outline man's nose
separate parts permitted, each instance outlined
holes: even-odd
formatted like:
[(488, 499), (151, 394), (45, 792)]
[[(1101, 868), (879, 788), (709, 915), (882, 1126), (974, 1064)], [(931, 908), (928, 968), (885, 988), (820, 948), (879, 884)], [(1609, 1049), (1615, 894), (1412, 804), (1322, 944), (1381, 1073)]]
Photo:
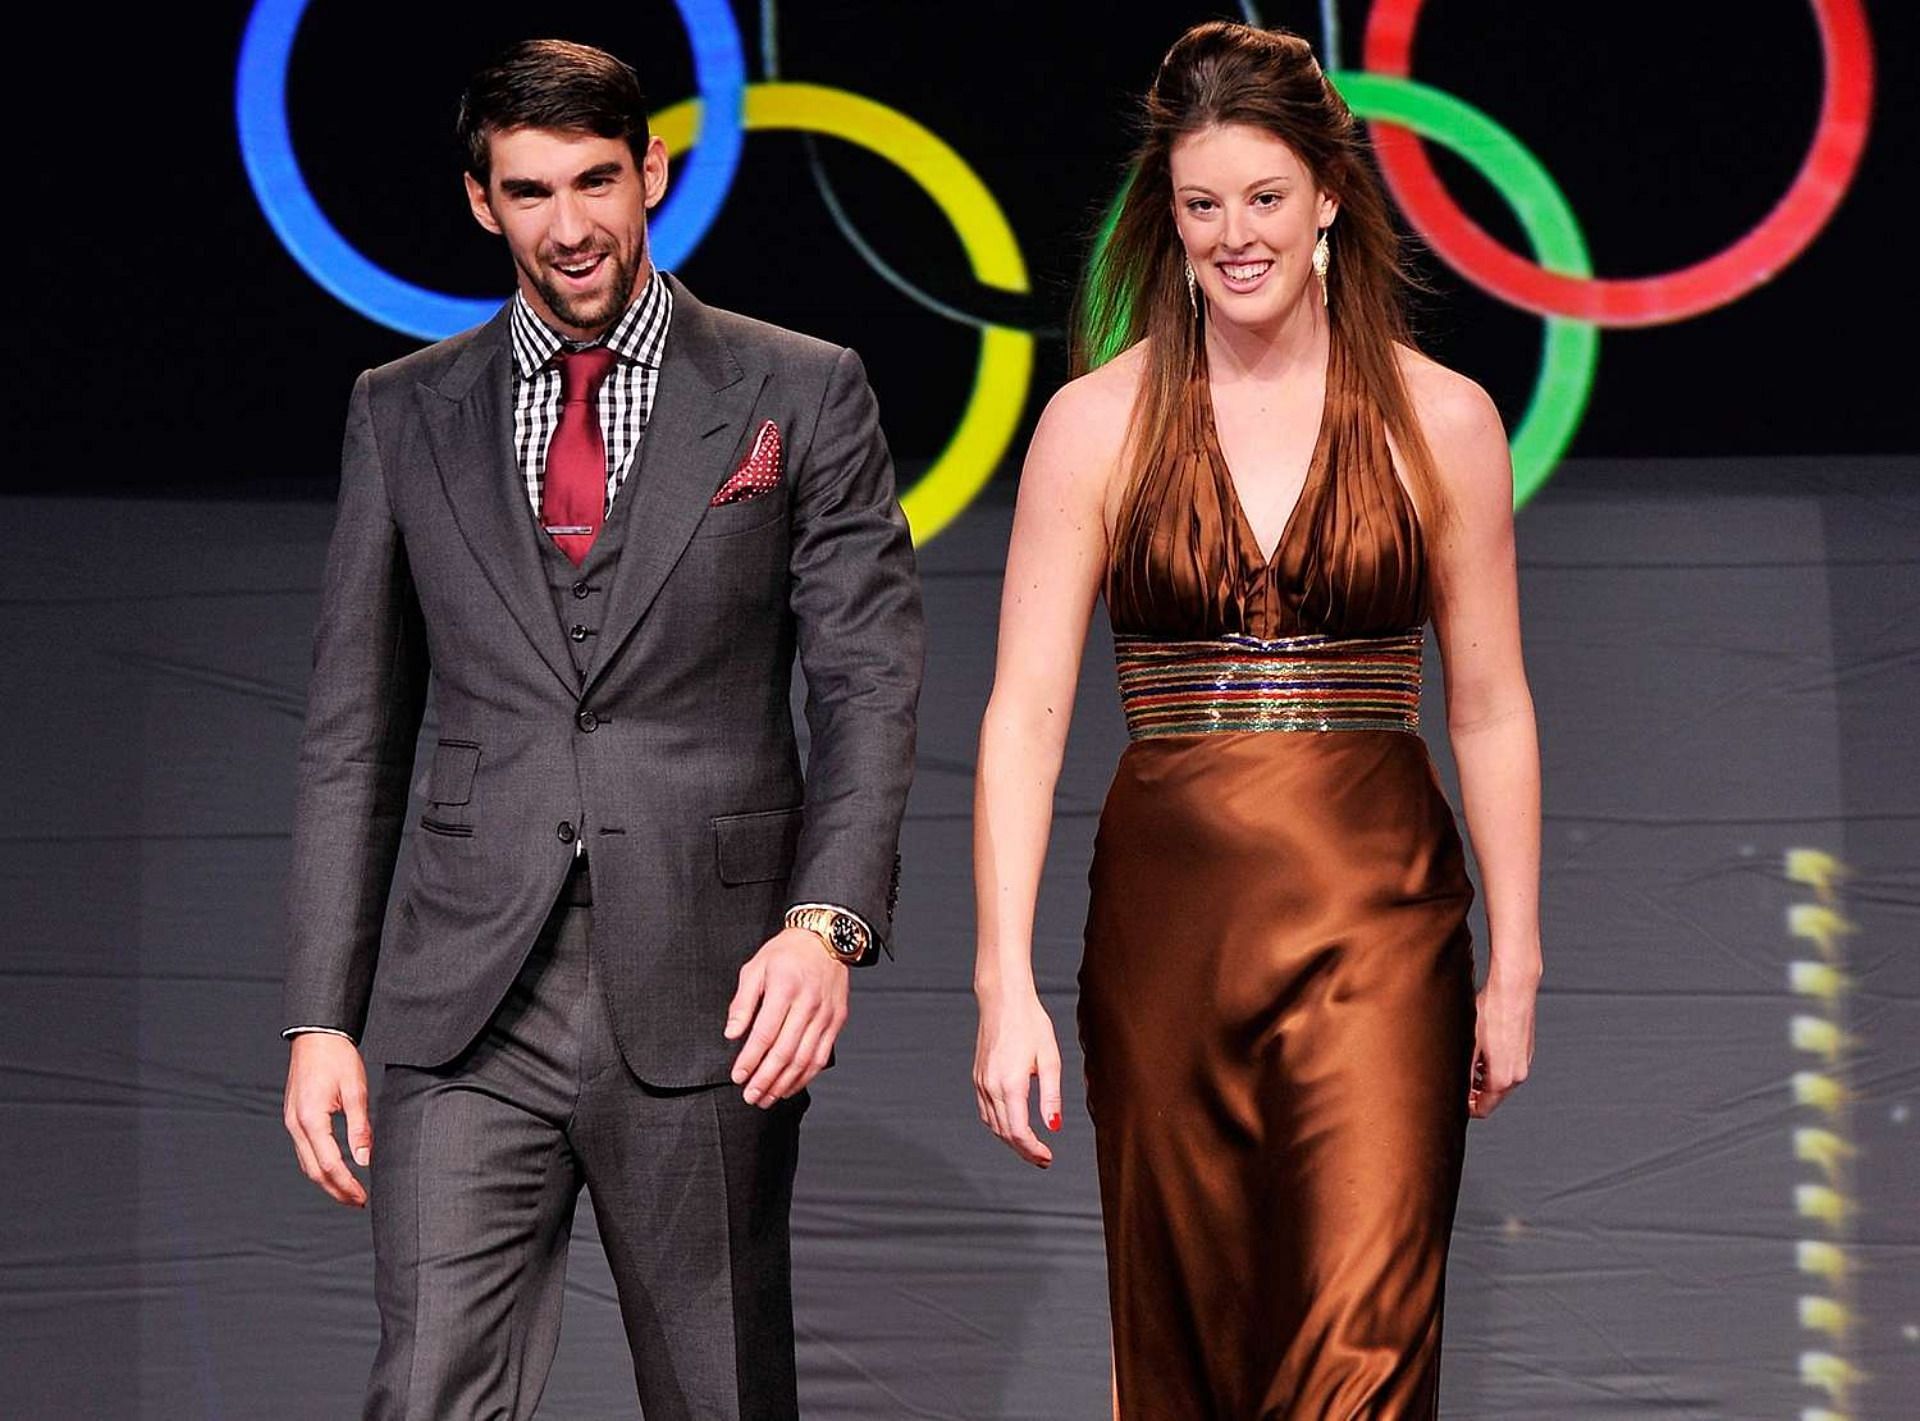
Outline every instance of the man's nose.
[(564, 249), (572, 249), (586, 241), (591, 234), (592, 226), (581, 200), (576, 194), (563, 190), (556, 195), (552, 210), (549, 236), (554, 244)]

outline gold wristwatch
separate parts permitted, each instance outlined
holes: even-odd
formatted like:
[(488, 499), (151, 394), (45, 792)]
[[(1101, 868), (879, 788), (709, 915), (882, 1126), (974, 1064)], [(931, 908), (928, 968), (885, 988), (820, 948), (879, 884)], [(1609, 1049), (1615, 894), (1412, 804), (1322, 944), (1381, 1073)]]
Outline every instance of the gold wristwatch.
[(829, 953), (837, 960), (848, 966), (856, 965), (865, 959), (871, 947), (872, 939), (867, 926), (855, 915), (828, 905), (806, 904), (788, 908), (783, 919), (787, 927), (807, 930), (820, 937)]

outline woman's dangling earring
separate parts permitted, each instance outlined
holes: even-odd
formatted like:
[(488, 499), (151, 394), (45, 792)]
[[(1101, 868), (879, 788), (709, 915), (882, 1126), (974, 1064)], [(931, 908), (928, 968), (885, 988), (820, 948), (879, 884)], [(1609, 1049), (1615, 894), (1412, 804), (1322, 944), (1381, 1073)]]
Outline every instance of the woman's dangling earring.
[(1199, 315), (1199, 309), (1197, 299), (1197, 280), (1190, 259), (1183, 259), (1185, 281), (1190, 304), (1195, 320)]
[(1311, 267), (1320, 283), (1324, 308), (1328, 303), (1327, 277), (1331, 262), (1330, 247), (1327, 236), (1327, 229), (1321, 229), (1311, 255)]

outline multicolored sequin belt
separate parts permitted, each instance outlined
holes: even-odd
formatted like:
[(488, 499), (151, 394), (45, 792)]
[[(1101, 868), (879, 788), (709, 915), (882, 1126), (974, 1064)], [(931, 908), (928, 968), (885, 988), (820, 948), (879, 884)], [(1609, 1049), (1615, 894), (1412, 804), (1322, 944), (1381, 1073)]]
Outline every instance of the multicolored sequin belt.
[(1313, 633), (1267, 640), (1241, 635), (1189, 641), (1117, 634), (1115, 644), (1122, 703), (1133, 739), (1212, 732), (1387, 729), (1418, 733), (1424, 627), (1383, 637), (1345, 638)]

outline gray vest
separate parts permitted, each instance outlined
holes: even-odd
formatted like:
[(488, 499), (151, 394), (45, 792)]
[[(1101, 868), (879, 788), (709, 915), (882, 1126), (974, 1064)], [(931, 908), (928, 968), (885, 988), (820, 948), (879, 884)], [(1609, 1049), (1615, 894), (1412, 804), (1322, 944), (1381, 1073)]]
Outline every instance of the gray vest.
[(630, 484), (637, 470), (629, 473), (583, 563), (577, 568), (551, 537), (540, 531), (539, 540), (544, 568), (560, 625), (565, 629), (576, 673), (582, 686), (593, 661), (611, 587), (624, 544), (627, 511), (636, 502)]
[[(548, 534), (539, 529), (542, 562), (560, 625), (565, 629), (578, 684), (584, 688), (586, 675), (593, 665), (610, 592), (624, 545), (628, 511), (637, 501), (631, 484), (638, 471), (639, 452), (636, 448), (629, 473), (583, 563), (577, 567)], [(584, 809), (584, 796), (576, 789), (581, 807), (573, 821), (581, 834), (576, 842), (583, 847), (590, 833)]]

